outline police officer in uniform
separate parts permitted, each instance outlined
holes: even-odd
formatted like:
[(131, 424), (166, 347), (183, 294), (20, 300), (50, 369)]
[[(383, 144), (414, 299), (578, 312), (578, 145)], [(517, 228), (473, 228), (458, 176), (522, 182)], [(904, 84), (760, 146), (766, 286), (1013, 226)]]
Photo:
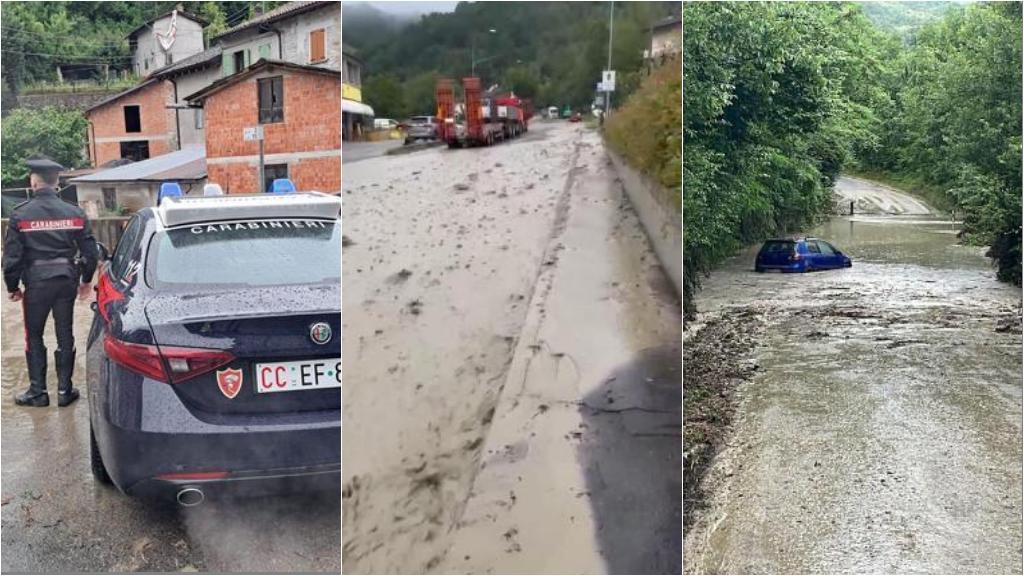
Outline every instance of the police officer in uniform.
[[(73, 310), (76, 294), (81, 301), (89, 297), (98, 259), (98, 248), (83, 210), (76, 205), (61, 199), (57, 193), (58, 173), (64, 168), (47, 158), (36, 157), (27, 161), (34, 198), (16, 206), (10, 218), (4, 245), (2, 262), (4, 279), (10, 300), (22, 302), (26, 340), (26, 354), (30, 383), (28, 390), (16, 396), (15, 401), (17, 405), (42, 407), (50, 405), (46, 382), (47, 366), (47, 352), (42, 339), (47, 318), (52, 313), (55, 325), (58, 349), (53, 354), (58, 383), (58, 406), (65, 407), (80, 397), (72, 383), (75, 355), (73, 328)], [(24, 292), (18, 284), (24, 284)]]

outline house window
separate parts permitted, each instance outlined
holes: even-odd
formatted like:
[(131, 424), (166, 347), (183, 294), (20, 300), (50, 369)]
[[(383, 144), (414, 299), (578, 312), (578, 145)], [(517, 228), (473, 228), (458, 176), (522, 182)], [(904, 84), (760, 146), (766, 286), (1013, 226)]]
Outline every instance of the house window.
[(245, 63), (245, 55), (244, 51), (237, 51), (233, 53), (233, 69), (235, 72), (240, 71), (246, 68)]
[(141, 128), (140, 107), (137, 105), (129, 105), (123, 107), (124, 120), (125, 124), (125, 132), (130, 133), (138, 133), (142, 131)]
[(310, 32), (309, 36), (310, 56), (310, 63), (316, 63), (326, 60), (325, 51), (325, 29), (318, 29)]
[(204, 129), (204, 109), (198, 108), (194, 110), (194, 125), (195, 129)]
[(277, 77), (258, 79), (258, 93), (259, 123), (262, 124), (284, 122), (283, 99), (283, 77), (277, 75)]
[(285, 164), (264, 165), (264, 180), (266, 188), (263, 192), (269, 192), (275, 179), (284, 179), (288, 178), (288, 165)]
[(142, 141), (128, 141), (120, 143), (120, 148), (121, 158), (128, 159), (135, 161), (139, 161), (147, 159), (150, 157), (149, 150), (149, 142), (144, 140)]
[(103, 204), (104, 208), (108, 211), (115, 211), (117, 207), (116, 196), (116, 188), (102, 188)]

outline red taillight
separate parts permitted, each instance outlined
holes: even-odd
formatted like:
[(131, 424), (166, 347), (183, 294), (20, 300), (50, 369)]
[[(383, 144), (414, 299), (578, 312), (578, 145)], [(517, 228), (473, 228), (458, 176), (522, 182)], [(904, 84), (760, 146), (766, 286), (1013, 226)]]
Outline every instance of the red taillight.
[(219, 350), (148, 345), (124, 342), (107, 335), (104, 341), (104, 349), (111, 360), (131, 370), (153, 379), (170, 383), (179, 383), (208, 372), (231, 362), (235, 358), (230, 352)]
[(166, 480), (195, 481), (202, 480), (209, 480), (222, 479), (227, 477), (229, 473), (225, 471), (219, 471), (217, 472), (203, 472), (181, 473), (173, 473), (161, 475), (156, 477), (157, 479)]

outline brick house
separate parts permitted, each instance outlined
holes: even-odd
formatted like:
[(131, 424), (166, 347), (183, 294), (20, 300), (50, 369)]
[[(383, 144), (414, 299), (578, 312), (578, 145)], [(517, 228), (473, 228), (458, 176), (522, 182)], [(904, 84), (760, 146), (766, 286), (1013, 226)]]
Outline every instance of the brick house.
[(169, 107), (174, 101), (172, 83), (156, 78), (152, 78), (100, 102), (85, 110), (87, 121), (88, 152), (93, 166), (99, 166), (116, 159), (125, 158), (137, 161), (164, 154), (181, 148), (176, 135), (175, 112)]
[(314, 190), (329, 193), (340, 193), (341, 113), (341, 78), (338, 70), (274, 60), (260, 60), (243, 70), (223, 79), (185, 98), (191, 105), (204, 107), (208, 181), (221, 185), (226, 193), (254, 193), (259, 191), (259, 142), (244, 140), (244, 129), (262, 126), (264, 133), (264, 175), (267, 188), (275, 178), (290, 178), (299, 190)]

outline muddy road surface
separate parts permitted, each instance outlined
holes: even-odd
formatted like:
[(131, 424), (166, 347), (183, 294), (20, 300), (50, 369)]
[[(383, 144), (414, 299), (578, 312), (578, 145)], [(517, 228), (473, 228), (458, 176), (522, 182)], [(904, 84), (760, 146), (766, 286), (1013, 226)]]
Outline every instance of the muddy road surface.
[(754, 273), (755, 246), (743, 252), (710, 277), (699, 294), (700, 320), (756, 317), (766, 324), (760, 343), (744, 353), (755, 374), (736, 389), (739, 402), (732, 432), (703, 481), (708, 502), (684, 540), (686, 573), (1021, 573), (1021, 365), (1020, 288), (999, 283), (981, 248), (957, 245), (955, 224), (899, 192), (846, 178), (839, 180), (838, 193), (857, 199), (879, 197), (872, 215), (836, 218), (813, 231), (853, 257), (851, 269), (790, 275)]
[(340, 569), (340, 494), (328, 493), (208, 502), (188, 510), (133, 498), (92, 480), (89, 462), (89, 423), (85, 381), (85, 346), (92, 315), (87, 303), (76, 302), (74, 327), (78, 356), (74, 379), (83, 397), (70, 407), (57, 408), (52, 352), (56, 347), (50, 319), (45, 342), (50, 351), (49, 386), (51, 405), (46, 408), (25, 408), (14, 405), (13, 396), (27, 387), (21, 307), (4, 298), (2, 305), (2, 421), (2, 572), (46, 572), (50, 573), (151, 571), (272, 572), (338, 573)]
[(494, 147), (457, 150), (438, 148), (346, 164), (344, 195), (344, 309), (343, 566), (346, 573), (531, 573), (678, 572), (680, 568), (679, 305), (607, 161), (598, 133), (566, 122), (534, 122), (528, 135)]

